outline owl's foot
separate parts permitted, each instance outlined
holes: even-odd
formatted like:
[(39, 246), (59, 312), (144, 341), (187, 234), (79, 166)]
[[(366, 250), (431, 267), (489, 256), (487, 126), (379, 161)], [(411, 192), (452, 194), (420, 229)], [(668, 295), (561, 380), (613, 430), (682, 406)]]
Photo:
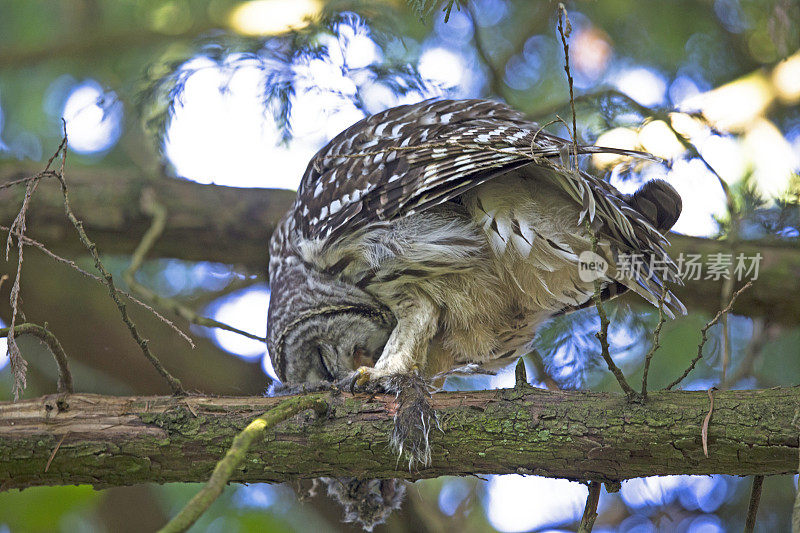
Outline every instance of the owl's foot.
[[(356, 370), (352, 376), (346, 379), (349, 383), (349, 389), (351, 393), (357, 392), (357, 389), (367, 391), (374, 389), (378, 392), (395, 392), (381, 387), (383, 381), (404, 374), (400, 373), (394, 374), (388, 374), (380, 372), (373, 367), (361, 366)], [(419, 368), (416, 364), (411, 367), (409, 372), (413, 374), (419, 374)]]
[(398, 459), (404, 458), (409, 460), (409, 470), (416, 462), (424, 466), (430, 464), (431, 456), (429, 437), (432, 426), (439, 427), (438, 418), (431, 404), (431, 392), (433, 388), (420, 374), (416, 366), (410, 372), (377, 377), (372, 368), (362, 367), (356, 371), (351, 380), (351, 391), (358, 389), (364, 391), (395, 394), (395, 401), (391, 408), (394, 415), (394, 425), (390, 440), (391, 447), (398, 453)]
[(356, 388), (361, 388), (371, 381), (371, 373), (373, 369), (365, 366), (360, 366), (355, 372), (355, 373), (351, 379), (350, 385), (350, 389), (351, 393), (354, 393)]

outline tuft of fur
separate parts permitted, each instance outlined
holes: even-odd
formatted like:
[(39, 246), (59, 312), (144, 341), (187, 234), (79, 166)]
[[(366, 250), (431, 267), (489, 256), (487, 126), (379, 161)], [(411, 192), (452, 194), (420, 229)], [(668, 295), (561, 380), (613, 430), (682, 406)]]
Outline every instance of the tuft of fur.
[(402, 503), (406, 489), (405, 482), (397, 479), (322, 478), (321, 478), (320, 479), (327, 487), (328, 496), (341, 504), (344, 509), (344, 522), (359, 524), (366, 532), (371, 532), (375, 526), (384, 523), (394, 510), (399, 509)]
[(381, 385), (386, 391), (395, 393), (396, 408), (392, 433), (390, 437), (390, 444), (393, 450), (397, 453), (398, 461), (403, 458), (407, 459), (409, 470), (416, 464), (426, 466), (430, 464), (431, 460), (430, 431), (434, 425), (440, 429), (438, 417), (431, 404), (431, 385), (416, 372), (409, 374), (399, 374), (390, 376), (381, 380)]

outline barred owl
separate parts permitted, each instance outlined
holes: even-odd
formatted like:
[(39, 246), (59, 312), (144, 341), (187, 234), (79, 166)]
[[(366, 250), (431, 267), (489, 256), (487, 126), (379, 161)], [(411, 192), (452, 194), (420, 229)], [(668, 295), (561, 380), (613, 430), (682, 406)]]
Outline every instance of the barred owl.
[[(268, 322), (268, 348), (277, 374), (288, 382), (332, 381), (357, 371), (361, 382), (419, 371), (428, 377), (469, 362), (496, 368), (523, 354), (539, 323), (551, 316), (588, 306), (595, 285), (579, 276), (579, 254), (593, 249), (609, 264), (602, 282), (604, 299), (630, 289), (655, 305), (667, 278), (674, 278), (675, 269), (670, 260), (661, 272), (648, 267), (650, 257), (666, 257), (664, 233), (676, 222), (682, 208), (678, 193), (662, 180), (651, 181), (634, 194), (626, 197), (606, 182), (574, 169), (565, 161), (573, 145), (544, 131), (504, 104), (483, 100), (430, 100), (387, 110), (362, 120), (342, 132), (312, 158), (302, 179), (294, 205), (280, 223), (271, 240), (269, 269), (271, 292)], [(641, 254), (643, 267), (632, 277), (616, 276), (621, 254)], [(579, 153), (632, 152), (580, 145)], [(666, 291), (666, 310), (684, 311), (679, 301)]]
[[(596, 287), (579, 273), (580, 254), (593, 250), (609, 267), (600, 279), (604, 300), (630, 289), (655, 305), (663, 295), (667, 314), (686, 311), (663, 283), (676, 279), (676, 266), (666, 257), (664, 233), (677, 221), (682, 199), (670, 185), (654, 179), (632, 195), (624, 195), (606, 182), (578, 170), (568, 159), (572, 143), (551, 135), (502, 103), (482, 100), (431, 100), (386, 110), (350, 126), (311, 158), (294, 203), (271, 238), (269, 270), (271, 293), (268, 321), (268, 346), (274, 368), (283, 382), (333, 382), (353, 375), (359, 384), (376, 381), (399, 395), (392, 444), (423, 463), (429, 461), (428, 431), (433, 421), (424, 386), (413, 376), (430, 377), (470, 363), (493, 369), (511, 363), (525, 352), (539, 324), (551, 316), (588, 306)], [(368, 517), (357, 517), (368, 529), (399, 504), (401, 492), (385, 490), (385, 482), (345, 479), (329, 481), (331, 494), (340, 496), (350, 516), (369, 508)], [(636, 253), (643, 268), (621, 276), (620, 257)], [(580, 145), (579, 154), (606, 152), (645, 156), (641, 153)], [(663, 269), (651, 268), (650, 259), (660, 259)], [(342, 494), (361, 494), (346, 501)]]

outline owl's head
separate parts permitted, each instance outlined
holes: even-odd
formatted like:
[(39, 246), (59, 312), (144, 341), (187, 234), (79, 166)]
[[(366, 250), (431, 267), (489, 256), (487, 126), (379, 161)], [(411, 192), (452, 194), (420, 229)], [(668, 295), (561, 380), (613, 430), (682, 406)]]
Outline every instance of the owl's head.
[(281, 381), (291, 383), (332, 381), (343, 378), (360, 366), (372, 366), (380, 355), (396, 323), (391, 312), (373, 297), (357, 287), (303, 268), (283, 269), (279, 276), (272, 276), (267, 339), (273, 366)]

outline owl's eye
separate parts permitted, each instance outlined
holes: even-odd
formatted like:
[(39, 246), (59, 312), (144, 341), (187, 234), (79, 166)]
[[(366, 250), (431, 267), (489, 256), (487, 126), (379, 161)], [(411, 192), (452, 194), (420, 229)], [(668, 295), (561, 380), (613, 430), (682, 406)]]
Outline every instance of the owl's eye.
[(327, 381), (333, 382), (335, 378), (326, 364), (326, 360), (324, 356), (324, 348), (318, 345), (316, 348), (319, 366), (322, 378)]

